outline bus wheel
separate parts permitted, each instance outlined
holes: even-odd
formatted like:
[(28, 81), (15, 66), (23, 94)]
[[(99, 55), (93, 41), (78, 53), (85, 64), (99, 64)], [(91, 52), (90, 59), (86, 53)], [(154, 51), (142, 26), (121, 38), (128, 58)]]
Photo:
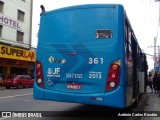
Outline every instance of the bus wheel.
[(6, 86), (6, 89), (10, 89), (10, 86)]
[(138, 106), (139, 98), (139, 82), (138, 84), (137, 91), (135, 101), (133, 104), (134, 107), (137, 107)]
[(138, 98), (138, 94), (134, 103), (133, 102), (133, 107), (137, 107), (138, 105), (139, 99)]
[(18, 89), (22, 87), (19, 85), (16, 86), (17, 90)]

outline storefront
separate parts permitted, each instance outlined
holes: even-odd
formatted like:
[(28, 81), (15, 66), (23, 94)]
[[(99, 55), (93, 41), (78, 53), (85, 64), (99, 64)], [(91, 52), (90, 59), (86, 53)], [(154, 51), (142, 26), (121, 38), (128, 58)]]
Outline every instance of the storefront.
[(6, 79), (8, 77), (12, 76), (14, 74), (29, 74), (33, 75), (34, 69), (34, 65), (36, 57), (36, 53), (33, 51), (17, 48), (9, 46), (4, 45), (0, 45), (0, 83), (4, 81), (4, 79)]

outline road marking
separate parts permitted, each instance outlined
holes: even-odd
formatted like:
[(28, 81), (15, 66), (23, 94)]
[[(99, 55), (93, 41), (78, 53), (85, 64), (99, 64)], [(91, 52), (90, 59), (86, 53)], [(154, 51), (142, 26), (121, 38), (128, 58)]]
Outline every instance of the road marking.
[(0, 120), (7, 119), (9, 118), (0, 118)]
[(26, 94), (16, 95), (12, 96), (0, 97), (0, 99), (10, 98), (23, 96), (30, 95), (34, 94), (32, 93), (28, 93), (30, 94)]
[(3, 117), (5, 118), (0, 118), (0, 120), (7, 119), (13, 118), (11, 117)]
[(23, 100), (27, 102), (31, 100)]

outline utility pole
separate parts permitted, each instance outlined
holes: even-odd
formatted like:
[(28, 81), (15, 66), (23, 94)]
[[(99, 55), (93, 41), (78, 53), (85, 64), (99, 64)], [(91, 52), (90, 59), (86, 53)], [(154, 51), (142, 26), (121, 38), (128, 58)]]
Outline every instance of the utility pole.
[[(158, 72), (160, 68), (160, 50), (159, 46), (156, 46), (156, 42), (157, 42), (158, 35), (160, 24), (160, 0), (155, 0), (155, 2), (159, 2), (159, 16), (158, 25), (157, 34), (155, 38), (154, 36), (154, 47), (155, 45), (154, 50), (154, 69), (156, 72), (156, 66), (158, 61)], [(158, 59), (157, 61), (156, 54), (156, 47), (158, 47)]]
[[(156, 41), (157, 41), (155, 36), (154, 41), (154, 46), (148, 46), (149, 48), (152, 47), (154, 48), (154, 53), (153, 57), (154, 61), (154, 71), (156, 71), (156, 68), (158, 62), (158, 66), (160, 69), (160, 60), (159, 62), (160, 58), (160, 46), (157, 46), (156, 46)], [(156, 50), (157, 48), (158, 47), (158, 54)], [(157, 53), (158, 55), (158, 61), (157, 58)]]
[(157, 62), (156, 57), (156, 46), (157, 48), (156, 43), (157, 39), (158, 38), (154, 37), (154, 69), (156, 72), (156, 66)]
[(158, 61), (157, 59), (158, 65), (158, 71), (160, 71), (160, 46), (158, 46)]

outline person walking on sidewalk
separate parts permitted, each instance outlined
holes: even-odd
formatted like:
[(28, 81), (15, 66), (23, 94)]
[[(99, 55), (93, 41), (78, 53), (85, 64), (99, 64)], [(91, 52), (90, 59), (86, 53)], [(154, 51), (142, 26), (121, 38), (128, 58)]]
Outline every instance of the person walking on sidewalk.
[(156, 94), (157, 92), (157, 83), (159, 76), (156, 71), (153, 78), (153, 89)]
[(150, 86), (151, 92), (153, 92), (153, 86), (152, 88), (153, 82), (153, 78), (151, 73), (149, 73), (148, 77), (148, 81), (147, 81), (149, 88)]
[(158, 95), (160, 98), (160, 74), (158, 74), (158, 78), (156, 82), (157, 92), (158, 90)]

